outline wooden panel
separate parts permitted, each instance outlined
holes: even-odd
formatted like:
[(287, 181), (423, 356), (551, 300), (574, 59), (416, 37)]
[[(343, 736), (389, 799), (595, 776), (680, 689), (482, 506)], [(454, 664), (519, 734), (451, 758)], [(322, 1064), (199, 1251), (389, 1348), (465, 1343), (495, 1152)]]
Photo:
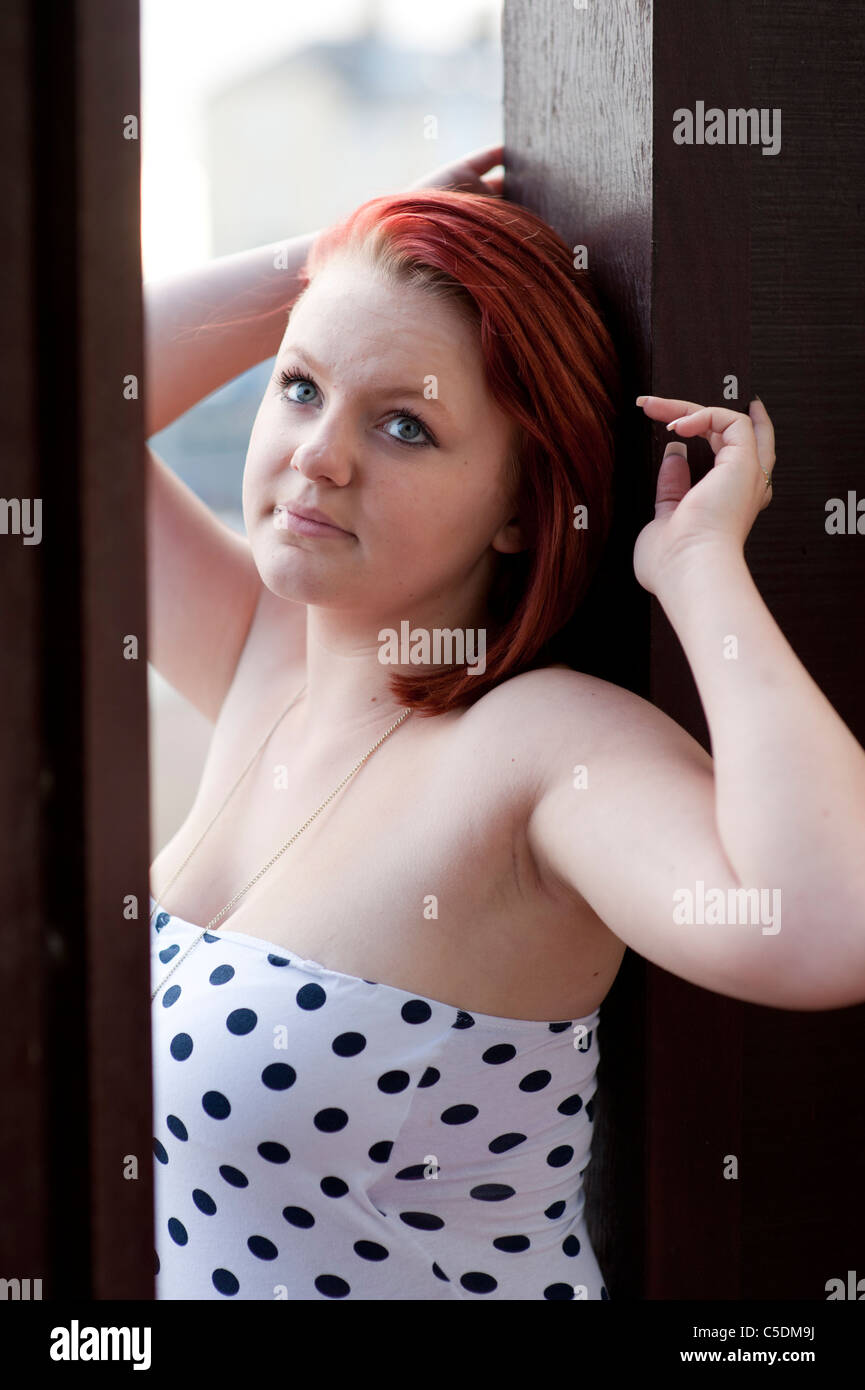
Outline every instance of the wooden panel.
[[(763, 396), (776, 424), (777, 496), (750, 536), (745, 556), (770, 611), (808, 669), (861, 742), (865, 742), (862, 690), (865, 549), (860, 538), (825, 534), (827, 499), (862, 492), (863, 273), (858, 79), (865, 50), (859, 7), (797, 1), (780, 12), (763, 0), (718, 0), (710, 7), (674, 0), (579, 8), (543, 0), (506, 0), (504, 21), (507, 193), (543, 215), (571, 243), (586, 242), (622, 353), (627, 389), (722, 403), (731, 376), (738, 384), (729, 406), (746, 411), (755, 390)], [(602, 1071), (589, 1207), (590, 1230), (613, 1298), (825, 1298), (825, 1280), (856, 1266), (865, 1220), (855, 1165), (865, 1137), (859, 1075), (865, 1039), (865, 1007), (814, 1014), (765, 1009), (728, 1000), (636, 961), (602, 1006), (600, 1039), (611, 1067)], [(629, 416), (623, 422), (615, 483), (618, 527), (587, 623), (571, 628), (570, 661), (649, 697), (709, 748), (708, 730), (687, 660), (660, 606), (630, 592), (632, 544), (650, 512), (666, 432)], [(780, 150), (764, 155), (760, 144), (677, 144), (673, 112), (703, 108), (781, 110)], [(707, 443), (689, 445), (693, 481), (713, 463)], [(729, 1154), (740, 1160), (738, 1181), (721, 1176)]]
[[(589, 268), (602, 299), (621, 360), (625, 400), (644, 389), (650, 376), (651, 242), (651, 11), (635, 0), (613, 6), (592, 4), (584, 11), (551, 0), (505, 0), (503, 23), (507, 196), (537, 211), (571, 246), (586, 245)], [(599, 1034), (600, 1061), (592, 1160), (586, 1179), (587, 1227), (612, 1300), (642, 1297), (644, 1225), (644, 963), (629, 950), (615, 985), (602, 1006)], [(563, 634), (562, 654), (572, 665), (648, 696), (649, 596), (636, 584), (631, 563), (634, 539), (650, 507), (646, 427), (637, 410), (621, 419), (614, 484), (614, 522), (605, 558), (581, 610)]]
[[(3, 1278), (34, 1279), (43, 1277), (46, 1269), (44, 1095), (44, 1003), (40, 887), (43, 789), (39, 710), (41, 649), (40, 618), (42, 545), (25, 545), (21, 536), (0, 533), (0, 654), (2, 717), (0, 721), (0, 869), (4, 900), (4, 924), (0, 966), (0, 1014), (4, 1023), (0, 1063), (0, 1089), (4, 1099), (0, 1138), (0, 1258)], [(40, 492), (35, 431), (34, 326), (30, 298), (34, 272), (34, 248), (29, 235), (35, 211), (30, 146), (34, 117), (27, 6), (13, 3), (0, 6), (0, 49), (3, 65), (0, 100), (0, 165), (4, 172), (4, 195), (0, 212), (0, 263), (3, 267), (3, 388), (0, 392), (0, 435), (3, 441), (2, 499), (36, 499)]]
[[(16, 1120), (3, 1128), (2, 1253), (5, 1277), (42, 1278), (42, 1298), (149, 1298), (153, 1295), (152, 1154), (147, 918), (148, 814), (143, 420), (140, 400), (124, 399), (124, 378), (142, 376), (139, 214), (140, 142), (124, 138), (124, 123), (138, 118), (138, 7), (132, 0), (79, 0), (43, 18), (37, 8), (20, 3), (3, 6), (3, 140), (8, 143), (2, 238), (10, 309), (4, 341), (4, 438), (8, 446), (3, 491), (42, 498), (42, 543), (28, 547), (2, 535), (4, 614), (3, 750), (2, 849), (10, 947), (0, 955), (6, 1044), (0, 1051), (5, 1108)], [(123, 919), (124, 898), (132, 893), (141, 905), (137, 922)], [(125, 659), (124, 642), (138, 641), (137, 660)]]
[[(865, 434), (865, 231), (861, 217), (865, 175), (861, 114), (865, 40), (861, 5), (791, 1), (780, 8), (755, 0), (751, 8), (750, 70), (754, 102), (783, 110), (783, 151), (775, 158), (757, 158), (752, 176), (751, 297), (752, 380), (776, 422), (776, 496), (754, 534), (748, 560), (763, 596), (796, 653), (860, 743), (865, 744), (865, 535), (825, 533), (826, 503), (831, 497), (865, 496), (862, 442)], [(743, 1297), (824, 1300), (826, 1280), (865, 1270), (865, 1203), (862, 1198), (862, 1157), (865, 1147), (862, 1071), (865, 1058), (865, 1006), (816, 1014), (747, 1008), (744, 1085), (748, 1176), (743, 1181)]]

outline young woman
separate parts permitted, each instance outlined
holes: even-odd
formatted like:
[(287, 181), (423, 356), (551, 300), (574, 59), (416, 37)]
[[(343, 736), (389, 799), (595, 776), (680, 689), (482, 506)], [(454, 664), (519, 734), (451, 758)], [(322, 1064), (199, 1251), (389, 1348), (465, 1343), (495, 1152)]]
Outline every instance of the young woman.
[(641, 396), (638, 406), (685, 438), (709, 438), (716, 467), (691, 489), (683, 445), (671, 445), (660, 471), (655, 516), (638, 536), (636, 578), (660, 600), (685, 649), (707, 713), (715, 759), (649, 702), (544, 655), (582, 596), (607, 532), (617, 382), (614, 352), (590, 287), (562, 240), (535, 215), (500, 198), (500, 148), (482, 151), (400, 196), (374, 199), (329, 231), (214, 262), (195, 275), (147, 286), (150, 434), (255, 362), (278, 355), (251, 434), (242, 487), (246, 540), (228, 531), (151, 453), (150, 534), (151, 660), (215, 725), (206, 765), (190, 817), (152, 865), (157, 1297), (203, 1299), (600, 1299), (608, 1295), (585, 1229), (582, 1179), (590, 1154), (600, 1009), (628, 945), (668, 971), (729, 996), (783, 1008), (830, 1009), (865, 1000), (865, 755), (792, 652), (761, 600), (742, 557), (746, 535), (771, 497), (774, 429), (759, 401), (746, 413), (674, 399)]

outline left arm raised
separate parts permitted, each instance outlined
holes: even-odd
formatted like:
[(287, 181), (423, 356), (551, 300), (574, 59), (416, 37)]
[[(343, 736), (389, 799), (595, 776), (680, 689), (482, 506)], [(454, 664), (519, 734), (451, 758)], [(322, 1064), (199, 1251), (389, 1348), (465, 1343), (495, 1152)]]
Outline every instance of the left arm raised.
[[(711, 732), (715, 762), (689, 734), (655, 706), (626, 690), (575, 672), (545, 672), (544, 726), (525, 738), (537, 779), (527, 838), (540, 873), (580, 895), (621, 940), (652, 962), (700, 986), (743, 1000), (789, 1009), (830, 1009), (865, 1002), (865, 754), (796, 658), (764, 606), (746, 571), (721, 572), (720, 561), (700, 578), (694, 573), (667, 610), (684, 645), (702, 696)], [(780, 904), (780, 931), (750, 919), (684, 922), (675, 916), (683, 891), (698, 895), (700, 880), (705, 894), (720, 889), (725, 903), (742, 887), (768, 890), (760, 902)], [(739, 659), (725, 660), (723, 639), (733, 632), (739, 639)], [(573, 770), (585, 765), (585, 787)]]

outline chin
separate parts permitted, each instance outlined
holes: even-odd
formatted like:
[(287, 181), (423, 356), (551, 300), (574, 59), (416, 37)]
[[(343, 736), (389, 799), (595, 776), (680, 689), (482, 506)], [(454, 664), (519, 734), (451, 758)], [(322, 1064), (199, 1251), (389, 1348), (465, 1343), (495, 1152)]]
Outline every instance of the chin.
[(281, 548), (278, 555), (268, 554), (265, 558), (254, 554), (255, 563), (263, 584), (275, 595), (286, 600), (306, 605), (346, 607), (345, 598), (356, 591), (356, 585), (348, 584), (344, 576), (339, 578), (332, 573), (322, 572), (315, 573), (316, 566), (303, 564), (303, 552), (298, 549)]

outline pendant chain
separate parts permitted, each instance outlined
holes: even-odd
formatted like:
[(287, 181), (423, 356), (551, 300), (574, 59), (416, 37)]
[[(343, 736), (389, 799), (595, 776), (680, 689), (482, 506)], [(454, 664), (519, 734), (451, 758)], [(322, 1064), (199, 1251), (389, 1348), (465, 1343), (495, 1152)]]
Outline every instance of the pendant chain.
[[(405, 708), (399, 717), (375, 743), (304, 823), (283, 845), (247, 884), (211, 919), (186, 951), (180, 954), (177, 960), (151, 995), (151, 1003), (169, 977), (211, 929), (231, 908), (272, 866), (294, 842), (311, 824), (378, 748), (412, 712), (411, 708)], [(162, 897), (167, 893), (205, 838), (283, 718), (298, 701), (306, 689), (306, 684), (288, 704), (264, 738), (223, 802), (198, 840), (163, 890)], [(150, 918), (151, 925), (160, 905), (158, 899)]]

